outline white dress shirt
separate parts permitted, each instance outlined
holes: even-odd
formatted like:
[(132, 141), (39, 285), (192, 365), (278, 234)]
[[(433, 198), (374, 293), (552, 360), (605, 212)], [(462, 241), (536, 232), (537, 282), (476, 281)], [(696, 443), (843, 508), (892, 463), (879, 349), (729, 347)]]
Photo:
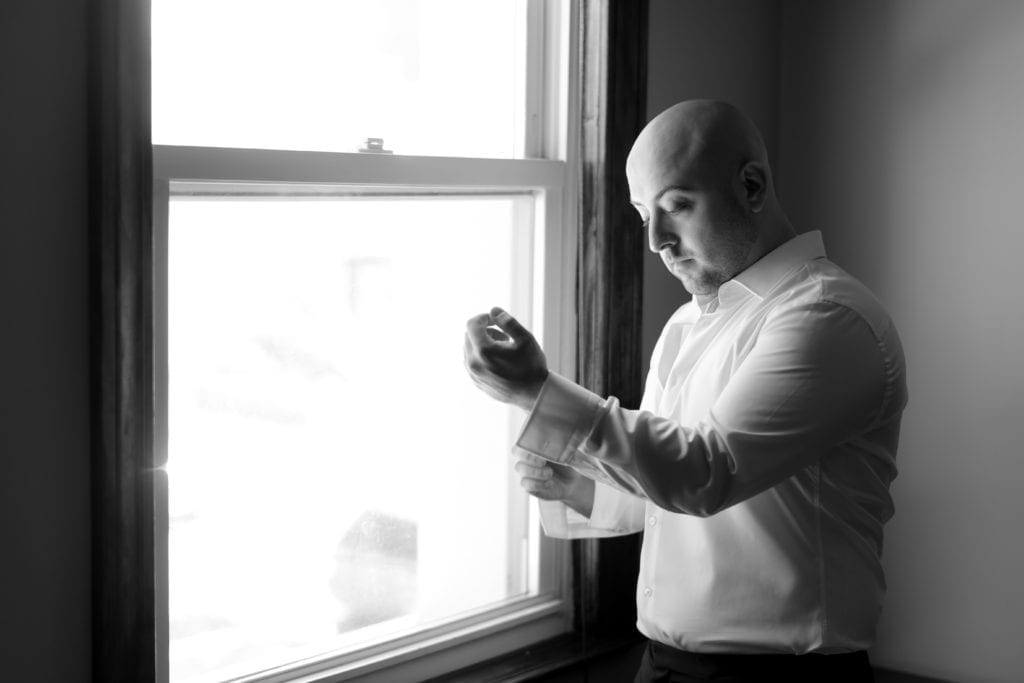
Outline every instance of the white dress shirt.
[(639, 631), (655, 641), (694, 652), (765, 653), (837, 652), (866, 649), (872, 644), (886, 584), (880, 562), (883, 524), (894, 514), (888, 486), (894, 477), (900, 418), (907, 397), (902, 346), (888, 314), (864, 286), (825, 258), (820, 232), (794, 237), (721, 286), (717, 296), (686, 303), (669, 319), (655, 348), (640, 410), (623, 410), (614, 397), (604, 399), (557, 375), (549, 375), (515, 446), (555, 462), (569, 465), (597, 480), (593, 512), (588, 520), (556, 502), (541, 502), (542, 520), (547, 534), (568, 539), (644, 532), (637, 596)]

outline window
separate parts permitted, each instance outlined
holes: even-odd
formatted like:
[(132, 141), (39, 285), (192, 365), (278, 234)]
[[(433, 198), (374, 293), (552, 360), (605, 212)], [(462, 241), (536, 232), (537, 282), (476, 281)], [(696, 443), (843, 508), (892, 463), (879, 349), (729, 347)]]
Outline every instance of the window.
[[(303, 154), (306, 163), (296, 165), (292, 152), (159, 147), (155, 156), (150, 134), (150, 2), (111, 0), (91, 7), (90, 80), (91, 177), (90, 206), (92, 420), (93, 679), (113, 683), (145, 683), (167, 679), (167, 474), (159, 465), (166, 461), (167, 217), (173, 176), (192, 177), (200, 167), (204, 182), (225, 179), (220, 186), (273, 185), (273, 179), (286, 174), (289, 190), (309, 190), (329, 176), (334, 187), (386, 185), (387, 169), (401, 169), (424, 187), (453, 178), (427, 174), (409, 157), (364, 157), (362, 175), (353, 180), (342, 163), (316, 169), (323, 155)], [(594, 391), (618, 395), (625, 405), (635, 405), (640, 393), (639, 325), (642, 231), (620, 228), (636, 224), (620, 172), (628, 147), (644, 121), (647, 4), (592, 0), (572, 4), (574, 45), (567, 54), (580, 83), (568, 89), (560, 79), (542, 79), (543, 111), (556, 102), (552, 90), (579, 100), (563, 120), (576, 131), (560, 139), (552, 130), (566, 130), (547, 114), (525, 139), (547, 158), (568, 158), (569, 201), (562, 205), (564, 241), (548, 241), (553, 231), (535, 221), (534, 231), (544, 230), (534, 273), (558, 283), (559, 264), (573, 260), (565, 244), (578, 231), (578, 270), (562, 269), (561, 290), (576, 280), (577, 379)], [(573, 543), (573, 632), (455, 674), (453, 680), (466, 682), (560, 670), (569, 665), (584, 676), (595, 656), (627, 647), (636, 640), (631, 592), (636, 576), (636, 539), (606, 539)], [(416, 641), (394, 640), (378, 651), (364, 651), (366, 663), (374, 666), (384, 658), (414, 666), (427, 664), (424, 653), (444, 653), (448, 662), (406, 671), (406, 678), (423, 678), (465, 662), (458, 649), (437, 648), (444, 636)], [(470, 626), (453, 636), (482, 657), (488, 654), (476, 644), (496, 639), (515, 649), (515, 630), (502, 630), (509, 621), (497, 618), (489, 624)], [(460, 184), (485, 190), (497, 162), (478, 158), (463, 166)], [(261, 676), (265, 680), (340, 680), (319, 666)], [(566, 333), (546, 349), (550, 359), (571, 358), (572, 336)], [(570, 324), (549, 307), (533, 313), (550, 329)], [(363, 680), (402, 680), (398, 669), (371, 671)], [(152, 186), (154, 155), (159, 161), (157, 191)], [(562, 152), (576, 139), (579, 156)], [(543, 193), (545, 201), (557, 201), (557, 193)], [(560, 31), (545, 31), (545, 43)], [(549, 205), (544, 216), (560, 214)], [(189, 191), (182, 181), (174, 190)]]
[(575, 244), (567, 167), (569, 4), (533, 1), (154, 0), (152, 4), (155, 276), (156, 456), (169, 484), (157, 493), (156, 563), (161, 664), (172, 683), (231, 680), (419, 680), (569, 629), (565, 547), (541, 538), (534, 512), (511, 475), (507, 454), (520, 417), (476, 392), (461, 367), (462, 329), (468, 315), (503, 304), (536, 331), (554, 369), (573, 374)]

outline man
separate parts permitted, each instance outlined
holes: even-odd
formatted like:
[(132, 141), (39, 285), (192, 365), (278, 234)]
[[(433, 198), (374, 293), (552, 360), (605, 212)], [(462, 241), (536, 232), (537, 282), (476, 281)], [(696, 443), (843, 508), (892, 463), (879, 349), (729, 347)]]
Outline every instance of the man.
[(658, 115), (639, 135), (625, 165), (632, 201), (644, 222), (651, 248), (694, 297), (670, 318), (655, 348), (640, 410), (624, 410), (614, 397), (604, 399), (547, 370), (543, 353), (528, 331), (500, 308), (467, 323), (466, 364), (472, 378), (487, 394), (530, 411), (517, 443), (516, 469), (526, 490), (540, 498), (545, 531), (561, 538), (644, 532), (637, 596), (639, 629), (649, 640), (637, 681), (748, 680), (871, 681), (866, 649), (872, 644), (885, 586), (880, 560), (883, 524), (894, 513), (889, 491), (906, 393), (903, 351), (892, 321), (867, 289), (825, 258), (820, 233), (797, 234), (778, 204), (763, 142), (754, 125), (732, 106), (714, 101), (686, 101)]

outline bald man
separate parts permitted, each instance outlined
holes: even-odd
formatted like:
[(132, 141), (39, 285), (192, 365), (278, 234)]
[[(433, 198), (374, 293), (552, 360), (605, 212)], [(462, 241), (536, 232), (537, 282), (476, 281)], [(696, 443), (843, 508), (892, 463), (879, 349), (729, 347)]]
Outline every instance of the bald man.
[(640, 410), (624, 410), (614, 397), (602, 398), (550, 371), (535, 339), (511, 315), (499, 309), (472, 318), (466, 327), (466, 365), (472, 379), (486, 394), (529, 412), (516, 444), (516, 470), (526, 491), (539, 498), (545, 533), (565, 539), (644, 532), (637, 596), (638, 628), (649, 640), (636, 681), (761, 680), (872, 681), (866, 650), (872, 645), (886, 583), (880, 561), (883, 525), (894, 513), (890, 494), (902, 411), (907, 399), (903, 353), (898, 335), (886, 311), (863, 285), (826, 259), (820, 232), (797, 234), (778, 203), (762, 138), (753, 124), (733, 106), (716, 101), (686, 101), (656, 116), (638, 136), (625, 165), (632, 203), (643, 220), (651, 248), (692, 296), (668, 321), (655, 348)]

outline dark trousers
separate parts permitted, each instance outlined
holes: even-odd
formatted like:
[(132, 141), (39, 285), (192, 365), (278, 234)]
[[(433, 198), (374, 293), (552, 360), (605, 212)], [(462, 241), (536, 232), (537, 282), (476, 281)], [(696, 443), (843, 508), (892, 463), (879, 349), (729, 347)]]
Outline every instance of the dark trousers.
[(863, 651), (839, 654), (702, 654), (686, 652), (650, 640), (633, 683), (694, 683), (712, 681), (723, 683), (749, 683), (774, 682), (795, 683), (873, 683), (874, 679), (867, 653)]

